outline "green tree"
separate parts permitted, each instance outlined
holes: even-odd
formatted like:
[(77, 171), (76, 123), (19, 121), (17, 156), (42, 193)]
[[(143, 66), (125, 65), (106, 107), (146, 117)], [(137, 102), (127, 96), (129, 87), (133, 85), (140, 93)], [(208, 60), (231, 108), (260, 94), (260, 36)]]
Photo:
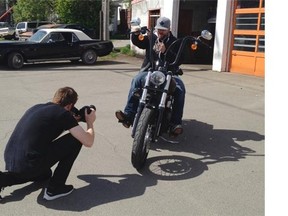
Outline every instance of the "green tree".
[(101, 0), (56, 0), (56, 11), (55, 11), (58, 16), (59, 22), (64, 23), (80, 23), (84, 25), (89, 28), (94, 28), (92, 29), (98, 30), (99, 28), (99, 15), (101, 10), (101, 6), (102, 4)]
[(22, 21), (29, 21), (40, 20), (47, 21), (45, 20), (53, 21), (54, 7), (55, 0), (17, 0), (17, 1), (16, 5), (14, 5), (13, 10), (13, 16), (14, 20), (16, 23)]

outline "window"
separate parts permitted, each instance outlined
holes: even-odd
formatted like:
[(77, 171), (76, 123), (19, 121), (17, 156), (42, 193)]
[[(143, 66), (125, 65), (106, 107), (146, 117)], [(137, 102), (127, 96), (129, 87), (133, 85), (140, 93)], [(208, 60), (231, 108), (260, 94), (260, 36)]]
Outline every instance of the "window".
[(265, 15), (263, 12), (261, 15), (260, 28), (260, 30), (265, 30)]
[(259, 6), (260, 0), (238, 0), (237, 3), (237, 9), (244, 8), (258, 8)]
[(257, 50), (259, 52), (265, 52), (265, 36), (259, 36), (259, 38)]
[(237, 6), (235, 12), (234, 40), (233, 49), (237, 51), (256, 52), (264, 52), (265, 50), (265, 19), (264, 0), (238, 0), (236, 3)]
[(149, 29), (151, 29), (155, 27), (157, 20), (160, 16), (160, 10), (153, 10), (149, 11)]
[(234, 37), (234, 45), (233, 49), (235, 50), (248, 51), (252, 51), (252, 53), (255, 49), (256, 41), (256, 36), (247, 36), (241, 35), (237, 35), (235, 36)]
[(237, 14), (236, 17), (236, 22), (235, 29), (240, 29), (253, 30), (257, 30), (258, 16), (258, 14), (254, 13), (250, 13), (252, 14)]

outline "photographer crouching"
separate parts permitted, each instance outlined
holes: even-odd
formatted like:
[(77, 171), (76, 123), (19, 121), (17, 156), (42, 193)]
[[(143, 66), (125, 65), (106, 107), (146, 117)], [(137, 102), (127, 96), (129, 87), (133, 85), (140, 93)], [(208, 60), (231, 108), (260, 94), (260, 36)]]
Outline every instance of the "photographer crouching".
[[(44, 181), (49, 180), (47, 187), (45, 189), (43, 198), (47, 200), (53, 200), (70, 194), (74, 189), (72, 185), (65, 184), (74, 162), (80, 152), (82, 145), (88, 147), (92, 147), (95, 135), (93, 125), (96, 119), (96, 109), (93, 105), (84, 107), (81, 112), (74, 108), (78, 98), (77, 92), (72, 87), (64, 87), (57, 90), (52, 101), (44, 104), (39, 104), (35, 105), (26, 111), (16, 126), (6, 146), (4, 156), (6, 167), (6, 172), (0, 172), (0, 191), (6, 187), (14, 185), (21, 184), (32, 181)], [(87, 122), (87, 129), (85, 130), (77, 123), (81, 121)], [(58, 163), (53, 173), (50, 168)], [(66, 130), (71, 132), (59, 137)]]

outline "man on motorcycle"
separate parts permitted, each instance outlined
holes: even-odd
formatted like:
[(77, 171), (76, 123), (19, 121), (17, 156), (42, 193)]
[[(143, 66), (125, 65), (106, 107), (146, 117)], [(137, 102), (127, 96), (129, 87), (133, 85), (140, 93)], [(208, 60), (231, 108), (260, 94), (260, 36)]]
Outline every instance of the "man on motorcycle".
[[(115, 115), (119, 122), (123, 124), (124, 127), (129, 128), (133, 123), (134, 118), (136, 114), (139, 103), (139, 98), (134, 96), (135, 91), (143, 87), (145, 82), (145, 78), (147, 74), (148, 68), (151, 67), (150, 54), (152, 54), (154, 62), (159, 61), (161, 62), (163, 55), (167, 55), (166, 58), (170, 63), (174, 61), (176, 54), (177, 50), (167, 53), (165, 52), (168, 48), (176, 39), (170, 30), (170, 26), (171, 20), (165, 17), (160, 17), (157, 21), (155, 28), (158, 34), (151, 33), (152, 39), (153, 49), (151, 53), (150, 48), (149, 35), (145, 35), (143, 39), (140, 40), (138, 36), (139, 36), (141, 30), (140, 26), (133, 26), (131, 29), (131, 40), (134, 45), (141, 49), (145, 49), (146, 51), (145, 58), (142, 65), (140, 72), (133, 78), (129, 92), (128, 97), (127, 103), (123, 112), (120, 110), (116, 111)], [(181, 79), (177, 76), (175, 76), (176, 85), (176, 89), (174, 93), (174, 100), (173, 111), (171, 119), (170, 135), (176, 136), (183, 133), (182, 121), (183, 111), (185, 99), (185, 88), (184, 84)], [(168, 68), (170, 70), (175, 74), (182, 75), (182, 70), (180, 69), (178, 65)]]

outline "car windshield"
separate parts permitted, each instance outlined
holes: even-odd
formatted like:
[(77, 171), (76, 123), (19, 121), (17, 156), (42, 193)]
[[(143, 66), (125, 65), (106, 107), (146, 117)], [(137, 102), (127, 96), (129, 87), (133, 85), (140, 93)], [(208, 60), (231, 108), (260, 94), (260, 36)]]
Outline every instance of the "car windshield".
[(40, 42), (47, 34), (47, 32), (43, 30), (40, 30), (38, 31), (34, 34), (27, 40), (35, 42)]

